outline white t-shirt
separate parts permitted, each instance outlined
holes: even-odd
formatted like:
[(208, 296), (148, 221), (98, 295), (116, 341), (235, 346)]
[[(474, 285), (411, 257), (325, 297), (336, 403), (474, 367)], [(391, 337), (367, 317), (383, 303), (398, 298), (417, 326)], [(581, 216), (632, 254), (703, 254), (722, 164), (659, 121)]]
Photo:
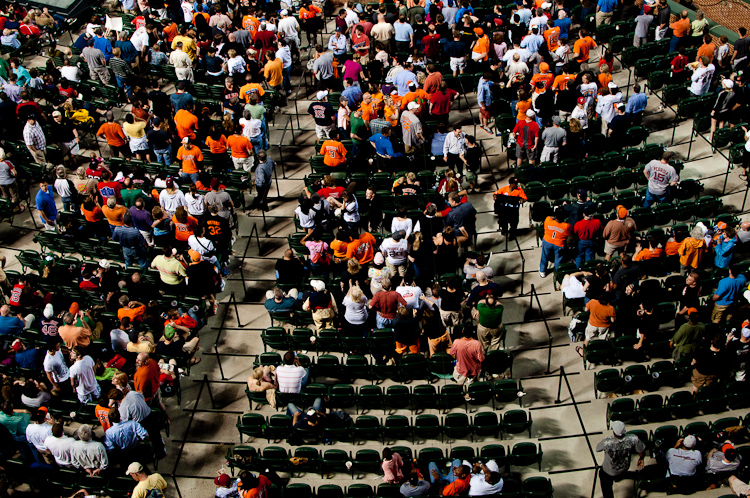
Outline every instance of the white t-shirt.
[(118, 353), (127, 352), (127, 345), (129, 341), (129, 337), (127, 333), (120, 329), (113, 329), (110, 333), (111, 346), (114, 351)]
[(61, 466), (66, 465), (72, 465), (71, 449), (73, 444), (75, 441), (74, 439), (64, 435), (59, 438), (50, 435), (45, 439), (44, 444), (49, 452), (50, 451), (54, 457), (57, 464)]
[(710, 84), (715, 68), (713, 64), (709, 64), (706, 68), (700, 68), (696, 69), (691, 77), (691, 82), (690, 91), (694, 94), (698, 96), (704, 95), (708, 92)]
[(293, 39), (297, 37), (299, 30), (299, 25), (296, 19), (291, 16), (278, 20), (278, 32), (283, 34), (285, 39)]
[(185, 1), (181, 3), (181, 8), (183, 12), (184, 16), (184, 22), (187, 23), (192, 24), (193, 20), (193, 16), (192, 15), (194, 10), (193, 3)]
[(76, 66), (63, 66), (59, 68), (62, 77), (66, 78), (69, 81), (76, 82), (80, 82), (80, 69)]
[(215, 249), (215, 248), (212, 242), (204, 237), (199, 238), (195, 235), (191, 235), (188, 239), (188, 244), (191, 249), (201, 254), (202, 258), (214, 264), (217, 260), (215, 254), (208, 258), (207, 254)]
[(422, 294), (422, 292), (420, 288), (416, 286), (398, 286), (395, 291), (403, 297), (407, 304), (407, 308), (410, 310), (419, 309), (421, 306), (421, 302), (420, 298)]
[(63, 355), (59, 350), (53, 355), (47, 352), (44, 359), (43, 364), (44, 371), (52, 374), (52, 378), (55, 383), (59, 383), (67, 381), (70, 377), (69, 370), (63, 358)]
[(284, 393), (298, 393), (301, 391), (303, 379), (307, 374), (306, 370), (303, 367), (294, 365), (283, 365), (276, 368), (276, 373), (279, 386), (279, 392)]
[(75, 381), (77, 393), (82, 396), (96, 391), (98, 385), (96, 379), (94, 369), (95, 364), (93, 360), (90, 356), (84, 356), (84, 358), (75, 362), (70, 368), (69, 372), (71, 377)]
[(52, 425), (44, 423), (45, 424), (40, 424), (32, 423), (27, 426), (26, 431), (26, 437), (27, 441), (35, 446), (38, 451), (46, 451), (45, 441), (47, 437), (51, 435), (52, 429)]
[(360, 215), (358, 211), (358, 204), (355, 198), (353, 201), (346, 204), (342, 210), (342, 215), (345, 222), (352, 223), (357, 223), (360, 219)]
[(189, 214), (193, 216), (201, 216), (205, 214), (205, 206), (204, 195), (188, 193), (184, 195), (187, 202), (187, 209)]
[(583, 129), (588, 129), (588, 116), (587, 109), (588, 105), (586, 104), (583, 109), (582, 109), (577, 106), (574, 108), (571, 114), (571, 118), (578, 119)]
[(395, 232), (400, 230), (404, 230), (406, 232), (405, 239), (409, 237), (413, 230), (413, 221), (408, 218), (405, 220), (399, 220), (396, 216), (392, 220), (391, 228), (391, 232)]
[(483, 472), (478, 474), (473, 474), (470, 479), (469, 496), (484, 496), (493, 495), (501, 492), (503, 485), (502, 477), (499, 482), (493, 485), (488, 483)]
[(346, 310), (344, 316), (347, 322), (353, 325), (360, 325), (365, 323), (368, 317), (367, 306), (367, 298), (363, 295), (361, 302), (355, 303), (347, 293), (343, 301), (343, 304)]
[(387, 262), (396, 266), (404, 264), (406, 261), (408, 250), (408, 243), (405, 238), (398, 241), (396, 241), (392, 238), (387, 238), (381, 243), (380, 250), (386, 257)]

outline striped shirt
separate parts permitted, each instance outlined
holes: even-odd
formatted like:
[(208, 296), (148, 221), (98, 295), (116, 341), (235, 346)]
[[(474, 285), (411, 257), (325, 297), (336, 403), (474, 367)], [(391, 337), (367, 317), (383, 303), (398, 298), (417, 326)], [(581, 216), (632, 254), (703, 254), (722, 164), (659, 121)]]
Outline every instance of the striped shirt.
[(276, 374), (279, 386), (279, 392), (284, 393), (298, 393), (301, 391), (303, 380), (306, 377), (307, 373), (306, 369), (300, 366), (292, 365), (284, 365), (276, 368)]
[(109, 62), (110, 67), (115, 76), (122, 78), (127, 78), (132, 72), (130, 65), (126, 61), (121, 58), (117, 57), (112, 57)]
[(27, 146), (33, 146), (35, 149), (44, 151), (46, 148), (46, 139), (41, 127), (37, 121), (34, 125), (29, 125), (28, 121), (24, 127), (23, 134), (24, 141)]

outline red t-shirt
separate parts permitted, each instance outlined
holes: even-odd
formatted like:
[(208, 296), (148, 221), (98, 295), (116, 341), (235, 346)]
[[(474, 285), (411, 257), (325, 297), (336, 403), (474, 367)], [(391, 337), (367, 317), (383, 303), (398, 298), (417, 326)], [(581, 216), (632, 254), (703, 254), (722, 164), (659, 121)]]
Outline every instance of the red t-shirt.
[(674, 67), (673, 72), (677, 73), (683, 71), (686, 66), (688, 62), (688, 57), (683, 55), (678, 55), (670, 62)]
[(595, 219), (587, 220), (583, 219), (574, 224), (574, 231), (577, 237), (581, 240), (592, 240), (597, 234), (602, 232), (603, 228), (601, 221)]
[(445, 115), (449, 113), (452, 99), (457, 92), (449, 88), (448, 88), (445, 93), (439, 91), (434, 93), (430, 96), (430, 101), (433, 105), (432, 112), (433, 115)]
[(518, 121), (512, 132), (517, 134), (516, 141), (522, 147), (527, 147), (533, 144), (535, 140), (539, 135), (539, 125), (534, 121), (529, 122), (525, 121)]
[(340, 199), (345, 189), (342, 187), (335, 187), (331, 188), (325, 187), (318, 190), (317, 193), (322, 199), (327, 199), (325, 198), (331, 197), (335, 199)]

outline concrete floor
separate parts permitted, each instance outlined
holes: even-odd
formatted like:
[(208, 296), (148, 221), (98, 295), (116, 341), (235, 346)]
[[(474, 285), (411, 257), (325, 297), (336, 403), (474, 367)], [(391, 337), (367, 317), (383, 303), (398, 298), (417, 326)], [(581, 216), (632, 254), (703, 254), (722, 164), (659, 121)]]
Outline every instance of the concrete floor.
[[(233, 259), (226, 292), (219, 297), (226, 304), (233, 292), (238, 302), (239, 318), (232, 305), (224, 314), (224, 305), (201, 332), (202, 362), (192, 370), (191, 378), (182, 378), (182, 407), (172, 398), (166, 401), (171, 422), (167, 456), (157, 468), (165, 477), (172, 474), (178, 456), (177, 475), (189, 476), (176, 479), (183, 497), (209, 496), (215, 489), (211, 480), (223, 465), (227, 449), (240, 442), (235, 425), (237, 414), (249, 411), (243, 385), (252, 369), (252, 357), (222, 356), (221, 362), (226, 382), (210, 384), (217, 412), (196, 414), (186, 436), (191, 409), (212, 409), (206, 391), (195, 404), (204, 376), (213, 381), (221, 378), (213, 343), (220, 354), (257, 354), (263, 351), (259, 330), (271, 325), (262, 303), (265, 291), (273, 286), (273, 264), (287, 247), (286, 236), (295, 231), (291, 217), (306, 174), (310, 173), (308, 158), (315, 153), (311, 119), (305, 114), (291, 119), (294, 130), (284, 130), (292, 105), (276, 116), (276, 125), (271, 128), (269, 156), (277, 160), (282, 153), (286, 178), (277, 167), (278, 189), (272, 187), (269, 197), (278, 197), (264, 221), (259, 210), (239, 214), (240, 234), (234, 247), (236, 255), (247, 254), (247, 259)], [(608, 434), (605, 417), (608, 400), (593, 398), (593, 375), (601, 366), (585, 371), (565, 331), (571, 317), (562, 316), (560, 292), (553, 289), (551, 275), (542, 280), (537, 272), (540, 255), (533, 229), (522, 230), (518, 240), (525, 259), (525, 275), (517, 251), (505, 252), (505, 241), (496, 229), (491, 194), (496, 188), (483, 163), (484, 174), (480, 175), (481, 193), (469, 197), (479, 213), (476, 227), (480, 233), (477, 250), (493, 253), (491, 264), (505, 293), (505, 322), (522, 322), (529, 317), (529, 298), (514, 299), (520, 293), (521, 279), (526, 293), (535, 285), (554, 341), (550, 360), (552, 376), (547, 376), (547, 331), (542, 323), (525, 323), (508, 327), (508, 350), (523, 349), (514, 360), (514, 378), (522, 380), (525, 393), (523, 403), (534, 419), (531, 440), (520, 435), (498, 442), (510, 446), (523, 440), (541, 443), (544, 454), (541, 474), (535, 467), (511, 469), (520, 480), (537, 474), (551, 478), (557, 497), (590, 497), (594, 474), (592, 470), (566, 472), (575, 469), (591, 467), (593, 463), (567, 389), (563, 387), (560, 406), (555, 406), (560, 368), (564, 367), (593, 446)], [(680, 177), (701, 179), (706, 188), (704, 195), (721, 195), (727, 163), (699, 137), (692, 145), (690, 159)], [(13, 225), (0, 225), (0, 245), (8, 259), (7, 269), (21, 270), (14, 256), (15, 251), (39, 247), (31, 241), (35, 232), (28, 211), (15, 218)], [(510, 175), (499, 139), (479, 129), (475, 133), (491, 157), (490, 166), (499, 185), (504, 185)], [(352, 477), (337, 475), (332, 479), (321, 479), (320, 475), (307, 474), (291, 479), (317, 487), (322, 484), (346, 486), (356, 482), (376, 486), (383, 481), (373, 474)], [(739, 180), (737, 170), (729, 172), (724, 199), (725, 211), (738, 213), (744, 201), (746, 184)], [(670, 110), (658, 111), (659, 99), (651, 95), (644, 124), (653, 129), (665, 128), (675, 116)], [(673, 149), (681, 159), (687, 157), (692, 121), (678, 125)], [(456, 445), (478, 447), (499, 441), (487, 439), (477, 441), (398, 443), (417, 448), (436, 446), (447, 450)], [(671, 127), (651, 134), (647, 142), (671, 145)], [(336, 448), (354, 453), (361, 448), (383, 449), (380, 443), (357, 444), (337, 443)], [(471, 126), (468, 110), (451, 112), (451, 121)], [(303, 85), (298, 98), (298, 112), (306, 112), (310, 94)], [(616, 497), (632, 496), (632, 482), (625, 482), (615, 486)], [(708, 498), (732, 493), (728, 488), (697, 493)], [(624, 87), (629, 79), (626, 70), (614, 73), (615, 81)], [(260, 233), (261, 248), (247, 238), (256, 225)], [(520, 229), (526, 228), (527, 208), (522, 208)], [(168, 497), (177, 496), (173, 481), (169, 479)], [(269, 415), (277, 412), (265, 405), (258, 413)], [(268, 444), (265, 440), (249, 441), (260, 449)], [(648, 430), (664, 424), (644, 424), (636, 428)], [(472, 412), (492, 410), (492, 406), (472, 407)], [(180, 441), (184, 438), (190, 441), (180, 454)], [(217, 337), (222, 315), (226, 329)], [(497, 409), (500, 413), (519, 406), (507, 405)], [(709, 420), (720, 418), (722, 414), (692, 420)], [(474, 93), (467, 95), (473, 106), (477, 100)], [(658, 393), (668, 396), (673, 389), (662, 389)], [(243, 289), (240, 267), (247, 280)], [(725, 415), (744, 416), (745, 410)], [(408, 409), (394, 413), (410, 416)], [(288, 447), (285, 442), (275, 442), (275, 446)], [(689, 422), (674, 421), (674, 426)], [(369, 383), (359, 380), (357, 386)], [(596, 496), (602, 496), (597, 485)]]

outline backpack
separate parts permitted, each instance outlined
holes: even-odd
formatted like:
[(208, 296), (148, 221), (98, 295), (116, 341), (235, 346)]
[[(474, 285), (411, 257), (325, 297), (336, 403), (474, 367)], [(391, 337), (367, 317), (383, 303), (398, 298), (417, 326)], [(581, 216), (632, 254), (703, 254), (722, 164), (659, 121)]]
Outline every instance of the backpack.
[(147, 490), (145, 496), (147, 498), (164, 498), (164, 495), (162, 491), (158, 488), (154, 488)]

